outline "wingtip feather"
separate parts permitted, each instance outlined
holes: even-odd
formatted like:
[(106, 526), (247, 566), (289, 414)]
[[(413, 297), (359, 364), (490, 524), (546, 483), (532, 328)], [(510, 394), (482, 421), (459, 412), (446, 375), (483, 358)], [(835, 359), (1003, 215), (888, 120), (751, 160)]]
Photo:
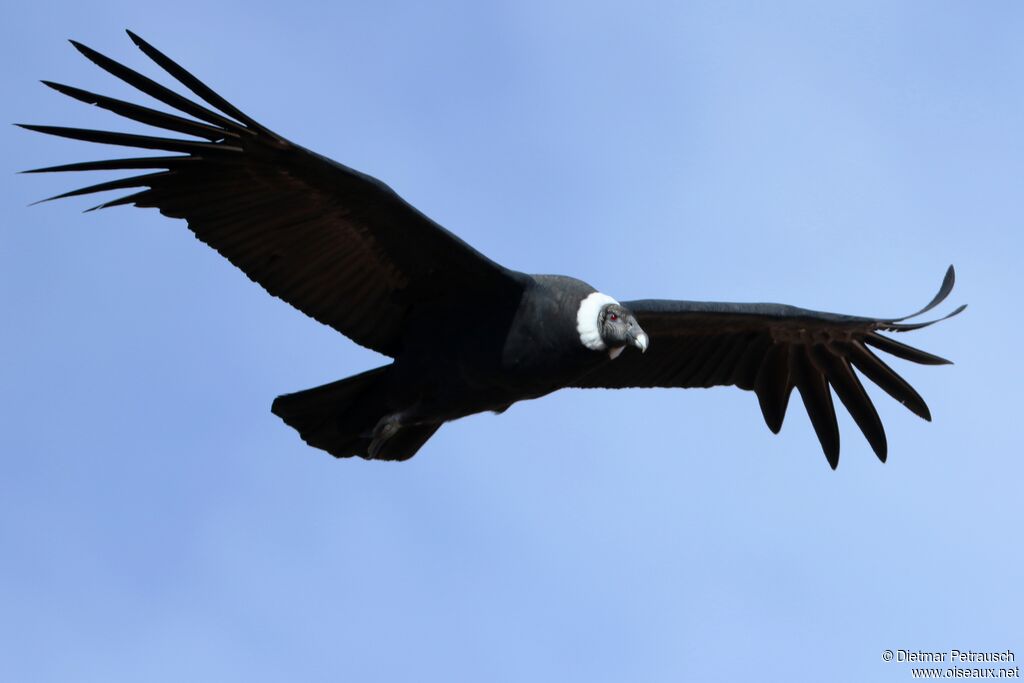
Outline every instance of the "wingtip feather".
[(80, 42), (73, 39), (68, 39), (69, 43), (79, 52), (91, 60), (93, 59), (92, 55), (98, 54), (96, 51)]
[(233, 105), (182, 66), (140, 37), (128, 31), (129, 35), (137, 47), (160, 67), (201, 99), (225, 115), (234, 119), (242, 124), (242, 128), (268, 135), (276, 138), (277, 136)]
[(896, 323), (914, 318), (923, 314), (931, 310), (943, 302), (953, 290), (955, 283), (955, 270), (952, 264), (946, 270), (939, 289), (925, 307), (909, 315), (889, 320), (890, 323)]

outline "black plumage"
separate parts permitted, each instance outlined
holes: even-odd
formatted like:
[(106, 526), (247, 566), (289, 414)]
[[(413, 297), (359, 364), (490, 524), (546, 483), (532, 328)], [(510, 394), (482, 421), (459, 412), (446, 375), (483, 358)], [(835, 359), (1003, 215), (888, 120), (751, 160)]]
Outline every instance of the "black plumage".
[[(174, 153), (52, 166), (28, 172), (126, 170), (144, 173), (73, 190), (50, 199), (122, 189), (133, 192), (93, 208), (133, 204), (186, 220), (191, 230), (269, 292), (360, 344), (393, 358), (392, 364), (323, 386), (279, 397), (271, 408), (310, 444), (336, 455), (398, 460), (411, 458), (444, 422), (486, 410), (500, 412), (516, 401), (542, 396), (560, 388), (703, 387), (730, 385), (755, 392), (768, 428), (778, 433), (793, 389), (798, 391), (831, 466), (838, 464), (839, 435), (832, 393), (839, 397), (880, 459), (885, 460), (887, 445), (882, 423), (858, 376), (865, 376), (916, 414), (930, 420), (929, 410), (917, 392), (871, 350), (881, 351), (915, 363), (940, 364), (949, 362), (878, 333), (910, 331), (931, 324), (831, 314), (780, 305), (648, 300), (619, 303), (573, 277), (526, 275), (495, 263), (416, 210), (380, 181), (298, 146), (257, 123), (132, 32), (129, 37), (149, 57), (208, 106), (202, 105), (72, 40), (74, 47), (98, 66), (179, 113), (161, 111), (44, 80), (44, 84), (65, 95), (181, 137), (149, 136), (54, 126), (23, 125), (30, 130), (72, 139)], [(942, 302), (954, 286), (951, 266), (936, 297), (916, 317)]]

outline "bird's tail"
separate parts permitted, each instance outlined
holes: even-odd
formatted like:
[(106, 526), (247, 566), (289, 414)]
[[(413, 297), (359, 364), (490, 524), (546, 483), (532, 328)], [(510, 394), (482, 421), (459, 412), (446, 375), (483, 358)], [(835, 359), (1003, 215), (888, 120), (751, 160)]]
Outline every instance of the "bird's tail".
[(373, 431), (378, 422), (392, 411), (386, 402), (389, 366), (384, 366), (325, 385), (277, 397), (272, 404), (272, 412), (298, 431), (304, 442), (338, 457), (360, 456), (367, 459), (404, 460), (411, 458), (440, 427), (440, 423), (402, 427), (370, 456), (370, 447), (374, 440)]

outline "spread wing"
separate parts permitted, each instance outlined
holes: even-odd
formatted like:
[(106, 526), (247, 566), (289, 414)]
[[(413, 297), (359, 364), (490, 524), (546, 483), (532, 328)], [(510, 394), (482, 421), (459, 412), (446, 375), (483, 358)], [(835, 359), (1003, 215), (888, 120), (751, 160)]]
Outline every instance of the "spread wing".
[(413, 208), (382, 182), (293, 144), (248, 117), (163, 54), (129, 31), (129, 36), (144, 53), (213, 109), (191, 100), (77, 42), (72, 45), (99, 67), (186, 116), (160, 111), (44, 80), (44, 84), (70, 97), (178, 135), (158, 137), (64, 127), (22, 125), (29, 130), (80, 140), (176, 153), (169, 155), (77, 163), (29, 171), (143, 170), (143, 174), (77, 189), (50, 199), (132, 188), (132, 193), (93, 208), (127, 205), (157, 208), (163, 215), (186, 219), (191, 230), (273, 295), (369, 348), (393, 356), (401, 351), (405, 321), (416, 308), (449, 296), (516, 294), (520, 286), (516, 275), (493, 262)]
[[(837, 467), (840, 441), (830, 386), (854, 419), (880, 460), (885, 461), (887, 445), (883, 425), (857, 374), (862, 374), (920, 417), (930, 421), (930, 413), (923, 399), (906, 381), (880, 359), (872, 349), (920, 364), (937, 365), (951, 362), (884, 336), (879, 332), (903, 332), (918, 329), (938, 321), (909, 323), (901, 322), (927, 312), (942, 302), (953, 288), (955, 273), (951, 265), (937, 294), (925, 308), (910, 316), (894, 319), (877, 319), (821, 312), (776, 304), (746, 304), (657, 300), (624, 302), (650, 337), (651, 345), (646, 354), (626, 353), (573, 384), (585, 388), (668, 387), (690, 388), (729, 385), (756, 392), (767, 426), (776, 434), (781, 428), (792, 390), (797, 388), (830, 465)], [(961, 306), (945, 317), (956, 315), (966, 307)]]

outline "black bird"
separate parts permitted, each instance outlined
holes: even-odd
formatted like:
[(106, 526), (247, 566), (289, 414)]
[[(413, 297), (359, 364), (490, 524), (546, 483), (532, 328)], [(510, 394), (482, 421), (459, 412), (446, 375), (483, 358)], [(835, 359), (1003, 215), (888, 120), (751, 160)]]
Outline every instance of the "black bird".
[[(309, 444), (337, 456), (401, 461), (412, 457), (444, 422), (484, 411), (502, 412), (517, 401), (539, 397), (562, 388), (693, 387), (732, 385), (755, 392), (769, 429), (780, 431), (792, 389), (797, 388), (831, 467), (838, 464), (839, 436), (831, 389), (846, 407), (882, 462), (888, 449), (882, 423), (858, 376), (858, 371), (923, 419), (930, 420), (929, 408), (915, 390), (872, 352), (872, 348), (922, 365), (950, 362), (878, 334), (918, 329), (937, 321), (918, 323), (826, 313), (783, 305), (651, 300), (619, 302), (578, 279), (554, 275), (529, 275), (500, 266), (422, 214), (380, 181), (300, 147), (257, 123), (130, 30), (128, 36), (146, 55), (209, 106), (187, 98), (75, 41), (73, 46), (96, 65), (180, 113), (161, 111), (43, 80), (59, 93), (180, 136), (158, 137), (56, 126), (22, 125), (33, 131), (79, 140), (175, 153), (67, 164), (27, 172), (114, 170), (152, 171), (75, 190), (49, 199), (124, 189), (137, 190), (93, 208), (127, 205), (156, 208), (166, 216), (185, 219), (195, 236), (219, 252), (270, 293), (362, 345), (395, 359), (391, 364), (323, 386), (278, 397), (271, 408)], [(917, 316), (941, 303), (953, 288), (954, 270), (950, 267), (936, 296)]]

